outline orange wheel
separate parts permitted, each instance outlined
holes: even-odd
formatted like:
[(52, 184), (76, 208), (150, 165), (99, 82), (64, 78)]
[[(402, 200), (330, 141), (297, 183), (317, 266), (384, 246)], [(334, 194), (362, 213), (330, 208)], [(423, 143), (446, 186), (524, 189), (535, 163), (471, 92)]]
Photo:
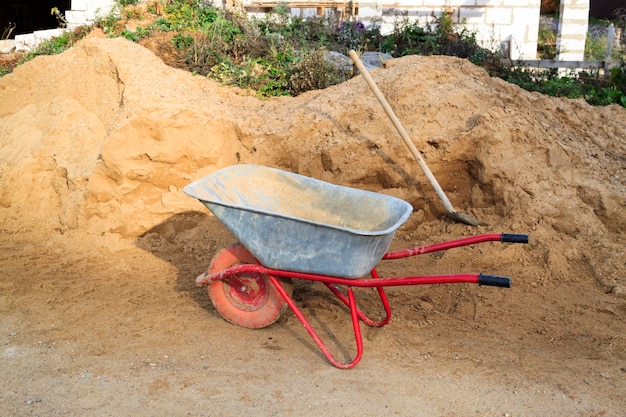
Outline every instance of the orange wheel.
[[(288, 306), (266, 275), (257, 273), (236, 274), (236, 279), (240, 281), (241, 285), (235, 285), (233, 279), (231, 283), (221, 280), (212, 282), (209, 286), (209, 296), (218, 313), (226, 320), (231, 323), (240, 326), (253, 329), (266, 327), (275, 322)], [(210, 263), (209, 273), (219, 272), (234, 266), (245, 264), (260, 264), (242, 244), (233, 244), (218, 252)], [(281, 284), (290, 296), (293, 292), (292, 280), (280, 278)]]

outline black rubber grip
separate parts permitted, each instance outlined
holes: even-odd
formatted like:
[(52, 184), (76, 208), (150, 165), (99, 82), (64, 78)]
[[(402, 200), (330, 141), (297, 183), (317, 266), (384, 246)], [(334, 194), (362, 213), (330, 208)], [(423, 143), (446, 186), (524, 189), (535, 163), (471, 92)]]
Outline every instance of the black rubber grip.
[(506, 277), (487, 275), (481, 273), (479, 274), (478, 283), (480, 285), (484, 285), (501, 287), (510, 288), (511, 286), (511, 278)]
[(501, 236), (501, 242), (516, 243), (528, 243), (529, 240), (528, 235), (524, 234), (510, 234), (502, 233)]

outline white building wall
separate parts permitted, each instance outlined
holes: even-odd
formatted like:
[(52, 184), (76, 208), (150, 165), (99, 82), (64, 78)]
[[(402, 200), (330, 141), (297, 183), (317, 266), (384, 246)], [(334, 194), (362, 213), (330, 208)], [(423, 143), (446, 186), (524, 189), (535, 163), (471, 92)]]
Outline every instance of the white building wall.
[[(541, 0), (365, 0), (353, 2), (358, 5), (358, 19), (367, 24), (376, 21), (380, 22), (383, 33), (389, 33), (400, 16), (405, 16), (412, 21), (422, 24), (433, 24), (444, 10), (449, 11), (454, 21), (475, 33), (482, 46), (494, 51), (505, 50), (511, 59), (536, 59)], [(581, 50), (584, 51), (584, 41), (586, 36), (589, 7), (589, 0), (561, 0), (561, 19), (559, 40), (562, 53), (558, 59), (571, 59), (582, 60)], [(115, 0), (72, 0), (72, 8), (65, 13), (70, 27), (93, 22), (98, 15), (105, 16), (115, 4)], [(285, 0), (289, 3), (310, 4), (313, 10), (317, 4), (322, 3), (327, 7), (334, 0)], [(271, 5), (280, 0), (241, 0), (243, 6)], [(345, 9), (349, 2), (335, 1), (337, 5)]]

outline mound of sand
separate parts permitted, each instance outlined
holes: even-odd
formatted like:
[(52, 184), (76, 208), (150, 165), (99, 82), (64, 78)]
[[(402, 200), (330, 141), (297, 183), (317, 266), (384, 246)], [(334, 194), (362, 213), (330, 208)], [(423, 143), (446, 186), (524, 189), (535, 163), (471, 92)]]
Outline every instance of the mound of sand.
[[(0, 395), (10, 415), (138, 415), (469, 415), (622, 416), (625, 405), (626, 315), (626, 187), (624, 174), (626, 108), (589, 106), (582, 100), (555, 99), (523, 91), (462, 60), (444, 57), (409, 57), (392, 60), (372, 74), (456, 209), (489, 223), (475, 228), (451, 220), (362, 77), (296, 98), (262, 99), (167, 66), (149, 50), (127, 41), (92, 36), (61, 55), (37, 58), (0, 79), (0, 362), (3, 378)], [(381, 262), (381, 276), (480, 271), (513, 277), (514, 288), (506, 290), (465, 285), (394, 288), (389, 291), (396, 320), (384, 329), (365, 330), (365, 359), (349, 373), (330, 368), (295, 318), (287, 313), (273, 326), (255, 332), (229, 325), (214, 312), (204, 289), (192, 281), (233, 237), (201, 204), (180, 192), (186, 184), (226, 165), (257, 162), (339, 184), (390, 194), (408, 200), (416, 210), (392, 243), (398, 249), (487, 232), (529, 233), (530, 245), (487, 245), (456, 249), (405, 261)], [(297, 281), (295, 299), (340, 356), (351, 357), (353, 343), (341, 306), (315, 285)], [(359, 292), (359, 306), (377, 311), (376, 297)]]
[[(224, 166), (237, 163), (255, 163), (275, 166), (335, 183), (392, 194), (410, 201), (415, 209), (413, 228), (444, 217), (445, 211), (361, 76), (338, 86), (292, 98), (261, 100), (167, 66), (148, 50), (124, 40), (91, 37), (60, 56), (38, 58), (0, 80), (1, 193), (0, 212), (4, 233), (36, 233), (42, 237), (61, 233), (116, 234), (133, 239), (177, 213), (202, 209), (180, 191), (185, 184)], [(565, 279), (586, 270), (608, 291), (624, 294), (624, 233), (626, 229), (626, 191), (623, 172), (626, 141), (626, 109), (619, 107), (591, 107), (581, 100), (554, 99), (521, 90), (460, 59), (441, 57), (409, 57), (388, 61), (386, 67), (372, 72), (374, 77), (457, 210), (468, 213), (490, 224), (490, 228), (531, 234), (540, 255), (535, 260), (551, 275)]]

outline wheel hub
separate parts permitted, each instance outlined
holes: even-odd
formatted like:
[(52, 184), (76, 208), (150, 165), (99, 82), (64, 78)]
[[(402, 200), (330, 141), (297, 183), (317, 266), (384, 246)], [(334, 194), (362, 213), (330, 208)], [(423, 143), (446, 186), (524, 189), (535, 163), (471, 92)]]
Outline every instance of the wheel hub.
[(237, 279), (230, 282), (223, 282), (225, 295), (232, 305), (240, 309), (246, 311), (255, 311), (259, 309), (264, 305), (268, 298), (268, 285), (266, 277), (262, 274), (254, 273), (237, 276)]

